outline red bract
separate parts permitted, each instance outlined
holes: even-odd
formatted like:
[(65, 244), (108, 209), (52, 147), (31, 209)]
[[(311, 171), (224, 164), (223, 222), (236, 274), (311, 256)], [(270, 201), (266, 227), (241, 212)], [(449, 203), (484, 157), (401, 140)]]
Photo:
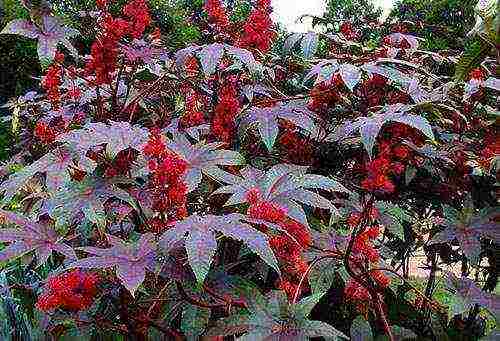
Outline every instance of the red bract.
[(137, 39), (141, 38), (145, 30), (149, 25), (151, 20), (148, 7), (145, 0), (133, 0), (126, 5), (123, 10), (123, 14), (129, 21), (129, 33), (133, 38)]
[(235, 83), (230, 81), (223, 85), (219, 93), (219, 101), (215, 109), (211, 127), (212, 134), (219, 140), (229, 144), (232, 142), (235, 132), (235, 118), (240, 109), (240, 104), (238, 98)]
[(276, 34), (273, 30), (273, 23), (270, 17), (271, 9), (269, 0), (259, 0), (255, 9), (251, 12), (244, 25), (242, 34), (237, 44), (241, 47), (248, 49), (256, 49), (265, 54), (270, 48), (273, 40)]
[(45, 292), (40, 296), (36, 304), (37, 308), (43, 311), (51, 311), (57, 309), (61, 309), (75, 312), (89, 308), (94, 301), (95, 296), (97, 292), (97, 285), (99, 281), (97, 275), (84, 272), (78, 269), (50, 278), (49, 279), (45, 288)]

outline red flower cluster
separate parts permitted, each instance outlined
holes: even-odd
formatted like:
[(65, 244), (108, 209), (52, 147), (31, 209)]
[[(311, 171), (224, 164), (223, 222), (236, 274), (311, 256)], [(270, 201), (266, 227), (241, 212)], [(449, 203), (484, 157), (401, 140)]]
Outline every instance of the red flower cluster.
[(253, 218), (267, 221), (278, 225), (288, 234), (283, 234), (273, 235), (270, 239), (270, 245), (280, 261), (284, 271), (283, 278), (278, 284), (279, 288), (285, 291), (289, 298), (292, 299), (297, 289), (301, 277), (307, 269), (307, 262), (302, 258), (302, 253), (311, 243), (311, 237), (308, 230), (301, 224), (287, 216), (285, 210), (275, 204), (261, 200), (261, 196), (258, 189), (253, 189), (247, 193), (247, 199), (250, 204), (247, 214)]
[(187, 187), (182, 178), (187, 169), (187, 162), (176, 154), (167, 148), (160, 131), (156, 129), (151, 132), (149, 141), (144, 148), (144, 153), (151, 158), (148, 164), (149, 169), (151, 173), (148, 186), (153, 202), (153, 210), (162, 214), (170, 221), (181, 219), (187, 216), (186, 201)]
[(268, 52), (271, 46), (272, 40), (275, 38), (276, 34), (273, 30), (273, 23), (270, 17), (272, 10), (270, 4), (270, 0), (258, 0), (256, 8), (251, 12), (244, 25), (243, 30), (237, 45), (243, 48), (250, 49), (256, 49), (263, 53)]
[(59, 107), (60, 97), (60, 92), (59, 88), (62, 82), (61, 77), (61, 66), (54, 64), (49, 67), (46, 74), (43, 78), (41, 84), (43, 88), (47, 93), (48, 98), (51, 103), (53, 108), (56, 109)]
[(117, 19), (113, 18), (108, 14), (104, 19), (102, 27), (102, 33), (100, 37), (94, 41), (91, 47), (91, 58), (86, 67), (86, 71), (88, 74), (95, 73), (96, 78), (95, 80), (96, 84), (110, 84), (112, 81), (112, 76), (116, 69), (116, 65), (118, 54), (118, 43), (121, 38), (126, 35), (129, 25), (125, 20), (119, 18)]
[(240, 109), (240, 105), (237, 94), (236, 86), (233, 81), (228, 81), (222, 87), (219, 92), (219, 102), (216, 107), (211, 127), (211, 131), (214, 137), (223, 142), (230, 144), (233, 139), (235, 132), (235, 118)]
[(46, 286), (46, 291), (39, 298), (36, 305), (39, 310), (46, 311), (50, 311), (58, 308), (70, 311), (79, 311), (89, 308), (93, 302), (97, 291), (98, 277), (94, 274), (86, 273), (77, 269), (49, 279)]
[(382, 105), (385, 99), (386, 95), (386, 88), (387, 82), (386, 78), (376, 74), (374, 74), (359, 87), (358, 86), (359, 95), (365, 99), (368, 108), (376, 106)]
[(123, 10), (123, 14), (129, 21), (129, 33), (132, 38), (139, 39), (143, 34), (145, 30), (149, 25), (151, 20), (148, 7), (145, 0), (133, 0), (126, 5)]
[(215, 27), (216, 31), (220, 33), (226, 31), (229, 25), (229, 21), (228, 16), (223, 5), (222, 5), (220, 0), (207, 0), (204, 7), (205, 11), (208, 13), (209, 20)]
[(56, 137), (56, 131), (50, 127), (45, 122), (39, 121), (36, 125), (34, 131), (34, 135), (44, 144), (49, 144), (53, 143)]

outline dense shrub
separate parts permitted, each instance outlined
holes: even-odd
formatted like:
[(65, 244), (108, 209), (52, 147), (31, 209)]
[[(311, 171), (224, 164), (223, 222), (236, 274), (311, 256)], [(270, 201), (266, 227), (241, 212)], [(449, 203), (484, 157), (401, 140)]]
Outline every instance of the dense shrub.
[[(9, 121), (17, 135), (11, 149), (16, 153), (1, 169), (0, 250), (1, 339), (51, 339), (206, 340), (307, 340), (311, 339), (396, 340), (493, 340), (497, 338), (500, 220), (497, 204), (500, 148), (497, 129), (499, 80), (492, 75), (498, 64), (490, 61), (451, 81), (460, 54), (426, 51), (418, 38), (403, 31), (404, 25), (344, 22), (325, 33), (291, 33), (273, 48), (278, 35), (270, 16), (270, 1), (182, 3), (176, 8), (199, 33), (198, 43), (179, 48), (154, 25), (162, 15), (161, 7), (151, 10), (145, 0), (117, 2), (99, 0), (86, 19), (55, 16), (60, 5), (43, 7), (45, 2), (27, 2), (31, 18), (9, 22), (0, 36), (21, 35), (36, 41), (40, 61), (46, 66), (38, 92), (29, 92), (8, 103)], [(418, 274), (407, 265), (419, 253), (425, 260)]]

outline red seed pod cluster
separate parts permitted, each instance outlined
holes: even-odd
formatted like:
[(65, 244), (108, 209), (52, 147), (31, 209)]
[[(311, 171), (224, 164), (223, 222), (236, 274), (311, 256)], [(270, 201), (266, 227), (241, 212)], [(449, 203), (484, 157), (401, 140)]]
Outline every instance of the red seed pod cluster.
[(358, 31), (355, 30), (350, 22), (343, 22), (341, 26), (340, 25), (340, 30), (341, 32), (347, 40), (355, 41), (359, 39), (360, 36)]
[(183, 128), (187, 128), (197, 126), (205, 123), (205, 118), (203, 113), (201, 110), (203, 106), (203, 102), (201, 97), (199, 93), (195, 90), (190, 87), (187, 87), (184, 92), (185, 92), (185, 111), (180, 120), (180, 126)]
[(379, 152), (377, 157), (367, 163), (366, 168), (367, 177), (362, 181), (361, 186), (365, 189), (372, 192), (389, 193), (395, 192), (396, 187), (392, 179), (393, 176), (401, 176), (405, 172), (407, 165), (418, 165), (418, 159), (415, 158), (415, 153), (407, 146), (402, 143), (404, 139), (412, 142), (416, 145), (421, 145), (424, 141), (421, 133), (405, 124), (395, 123), (384, 129), (383, 134), (384, 137), (379, 140)]
[(53, 64), (48, 68), (47, 72), (43, 78), (41, 83), (42, 87), (47, 93), (48, 98), (51, 103), (53, 108), (56, 109), (59, 107), (60, 101), (60, 95), (61, 97), (60, 88), (62, 82), (61, 78), (62, 74), (61, 66), (57, 65), (58, 64)]
[(57, 309), (61, 309), (74, 312), (83, 310), (89, 308), (94, 301), (97, 291), (97, 287), (99, 280), (96, 274), (88, 273), (77, 269), (51, 278), (50, 277), (45, 288), (45, 292), (40, 296), (36, 304), (38, 309), (44, 311), (51, 311)]
[(219, 33), (225, 33), (229, 26), (229, 19), (225, 9), (220, 0), (207, 0), (204, 7), (205, 10), (208, 14), (209, 22), (214, 26), (215, 30)]
[(128, 3), (123, 9), (123, 15), (128, 19), (129, 23), (129, 33), (131, 37), (137, 39), (141, 38), (145, 30), (150, 24), (151, 20), (148, 7), (145, 0), (133, 0)]
[(301, 136), (295, 125), (287, 122), (281, 122), (282, 133), (278, 139), (278, 144), (280, 152), (284, 159), (291, 163), (301, 165), (311, 165), (314, 159), (314, 150), (310, 140), (305, 137)]
[(235, 82), (232, 80), (226, 80), (225, 84), (223, 84), (219, 92), (219, 101), (215, 108), (214, 114), (211, 127), (211, 131), (213, 136), (220, 141), (230, 144), (232, 141), (236, 130), (235, 119), (240, 109), (240, 104)]
[(247, 199), (250, 205), (247, 214), (254, 219), (264, 220), (279, 225), (286, 233), (272, 235), (269, 241), (272, 248), (280, 262), (283, 270), (283, 279), (278, 283), (278, 287), (286, 292), (290, 300), (293, 298), (298, 287), (301, 277), (306, 271), (308, 266), (302, 255), (303, 251), (311, 244), (311, 237), (306, 227), (288, 216), (285, 210), (275, 204), (262, 200), (261, 195), (258, 189), (253, 189), (247, 193)]
[(343, 85), (343, 81), (341, 84), (336, 76), (332, 82), (328, 82), (324, 81), (317, 84), (311, 89), (310, 94), (311, 99), (308, 104), (308, 108), (312, 111), (316, 112), (322, 116), (325, 116), (329, 109), (336, 105), (340, 101), (341, 97), (337, 85)]
[(272, 42), (276, 35), (275, 31), (273, 29), (273, 23), (270, 15), (272, 11), (270, 4), (270, 0), (258, 0), (255, 9), (251, 12), (244, 25), (243, 30), (239, 39), (237, 45), (243, 48), (250, 49), (256, 49), (263, 53), (267, 53), (271, 46)]
[[(351, 266), (355, 272), (360, 273), (365, 271), (366, 264), (376, 267), (380, 260), (380, 255), (377, 249), (374, 247), (373, 242), (379, 237), (381, 228), (380, 226), (372, 224), (356, 236), (353, 245), (351, 257), (349, 261)], [(357, 303), (358, 310), (362, 311), (366, 310), (366, 304), (370, 299), (370, 295), (365, 286), (360, 284), (356, 280), (351, 278), (346, 285), (344, 292), (347, 299)], [(391, 281), (383, 272), (378, 270), (369, 272), (371, 279), (378, 285), (383, 288), (388, 287)], [(353, 212), (349, 217), (347, 221), (348, 225), (353, 229), (362, 223), (362, 215), (357, 212)], [(372, 208), (369, 213), (369, 220), (372, 221), (378, 218), (379, 214), (378, 209)]]
[(115, 158), (112, 163), (107, 166), (104, 175), (106, 177), (113, 177), (123, 175), (127, 175), (130, 171), (132, 165), (136, 158), (135, 152), (129, 149), (130, 150), (125, 150), (118, 153), (118, 154)]
[(485, 71), (481, 68), (474, 68), (476, 69), (471, 70), (469, 74), (469, 78), (473, 80), (483, 81), (485, 80), (487, 75), (486, 75)]
[(151, 195), (153, 203), (152, 207), (154, 211), (160, 213), (169, 221), (177, 220), (187, 217), (187, 212), (186, 205), (187, 187), (183, 180), (183, 177), (187, 169), (187, 162), (179, 156), (167, 148), (161, 132), (157, 129), (151, 131), (150, 138), (144, 148), (144, 152), (150, 159), (148, 163), (148, 167), (151, 172), (150, 178), (148, 184), (148, 190)]
[[(120, 40), (128, 34), (133, 38), (140, 38), (150, 23), (150, 17), (148, 8), (144, 0), (133, 0), (126, 5), (123, 10), (123, 15), (127, 20), (120, 18), (114, 18), (108, 13), (104, 11), (101, 23), (101, 33), (98, 39), (94, 41), (91, 47), (91, 56), (86, 66), (86, 74), (95, 74), (95, 80), (96, 84), (110, 84), (112, 81), (112, 77), (116, 69), (116, 65), (119, 51), (118, 44)], [(105, 8), (105, 4), (100, 4), (100, 8)]]
[(34, 134), (40, 141), (41, 142), (46, 145), (50, 144), (54, 142), (57, 135), (55, 130), (53, 128), (49, 127), (47, 123), (40, 121), (36, 124), (34, 131)]
[(101, 36), (92, 43), (91, 50), (91, 57), (86, 66), (86, 70), (87, 74), (95, 73), (95, 80), (96, 84), (110, 84), (112, 81), (112, 76), (116, 69), (116, 66), (119, 49), (118, 48), (118, 43), (121, 38), (126, 35), (128, 28), (128, 24), (125, 20), (118, 18), (112, 18), (111, 15), (107, 14), (103, 21), (101, 29)]

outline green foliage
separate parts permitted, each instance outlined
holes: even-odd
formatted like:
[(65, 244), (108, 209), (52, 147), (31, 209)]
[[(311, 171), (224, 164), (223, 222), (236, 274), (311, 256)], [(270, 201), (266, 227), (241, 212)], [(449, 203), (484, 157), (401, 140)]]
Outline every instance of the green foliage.
[(368, 0), (328, 0), (326, 11), (324, 17), (326, 19), (333, 22), (340, 21), (349, 21), (355, 24), (363, 22), (365, 20), (371, 21), (379, 19), (382, 13), (381, 9), (375, 7), (372, 1)]
[(465, 50), (456, 67), (455, 74), (455, 78), (460, 80), (464, 80), (468, 75), (471, 70), (479, 66), (482, 61), (489, 53), (491, 49), (491, 46), (483, 40), (477, 37), (472, 40), (465, 45)]
[(416, 26), (412, 29), (416, 35), (427, 38), (423, 47), (434, 51), (442, 49), (457, 49), (462, 47), (466, 33), (470, 30), (474, 23), (474, 7), (477, 1), (475, 0), (430, 0), (426, 1), (416, 0), (400, 0), (396, 2), (388, 20), (401, 21), (409, 21), (414, 23), (421, 22), (425, 23), (423, 27)]

